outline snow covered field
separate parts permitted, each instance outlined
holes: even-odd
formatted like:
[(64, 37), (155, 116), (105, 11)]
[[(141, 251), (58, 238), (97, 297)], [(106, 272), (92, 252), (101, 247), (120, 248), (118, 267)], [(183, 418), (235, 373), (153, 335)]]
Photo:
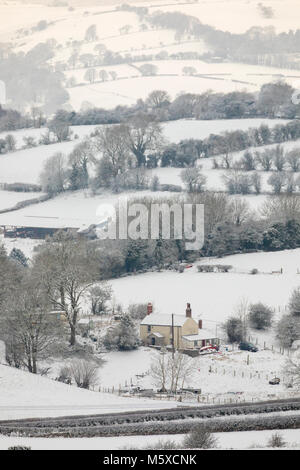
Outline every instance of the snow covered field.
[(0, 190), (0, 210), (6, 209), (14, 207), (17, 203), (27, 200), (34, 199), (42, 196), (43, 194), (44, 193), (36, 192), (23, 192), (5, 191)]
[[(155, 445), (159, 442), (174, 441), (180, 450), (184, 435), (180, 434), (173, 435), (137, 436), (108, 437), (83, 439), (77, 438), (71, 438), (67, 439), (61, 438), (43, 439), (45, 438), (29, 438), (0, 436), (0, 449), (5, 451), (8, 447), (18, 445), (29, 446), (34, 450), (112, 450), (128, 448), (140, 449), (150, 445)], [(262, 448), (266, 447), (270, 438), (277, 430), (270, 431), (254, 431), (238, 432), (216, 433), (214, 435), (217, 440), (217, 449), (248, 449), (252, 447)], [(300, 448), (300, 431), (297, 429), (286, 429), (278, 431), (286, 443), (286, 448), (295, 450)]]
[(281, 119), (235, 119), (213, 120), (192, 120), (185, 119), (181, 120), (171, 121), (163, 124), (165, 138), (177, 144), (180, 140), (187, 139), (203, 139), (207, 137), (211, 134), (219, 134), (228, 131), (241, 130), (245, 131), (249, 129), (258, 127), (262, 124), (268, 125), (271, 129), (278, 124), (285, 124), (289, 121)]
[[(217, 264), (230, 264), (237, 272), (221, 274), (215, 273), (198, 273), (195, 266), (181, 274), (170, 271), (158, 273), (149, 273), (130, 276), (111, 281), (114, 293), (119, 302), (124, 304), (153, 301), (157, 313), (167, 313), (184, 314), (186, 302), (190, 302), (195, 316), (209, 321), (222, 322), (234, 311), (234, 307), (244, 298), (248, 299), (250, 303), (261, 301), (273, 307), (283, 306), (287, 304), (292, 289), (300, 285), (300, 276), (297, 272), (300, 268), (300, 249), (268, 253), (259, 253), (235, 255), (208, 261)], [(252, 275), (248, 274), (254, 267), (264, 274)], [(278, 271), (283, 268), (283, 275), (272, 275), (271, 271)], [(208, 259), (203, 259), (202, 263), (207, 263)]]
[[(103, 413), (142, 409), (158, 408), (157, 402), (146, 399), (136, 399), (119, 397), (115, 395), (89, 391), (75, 387), (63, 384), (47, 378), (4, 365), (0, 365), (0, 420), (36, 417), (53, 417), (58, 416)], [(175, 403), (159, 401), (159, 407), (171, 407)]]
[[(70, 129), (73, 131), (73, 136), (78, 135), (77, 139), (73, 139), (69, 141), (47, 145), (41, 145), (28, 149), (21, 149), (24, 136), (32, 136), (37, 139), (46, 132), (46, 128), (36, 129), (27, 129), (8, 133), (15, 136), (19, 150), (7, 154), (1, 155), (0, 164), (0, 183), (13, 183), (17, 182), (38, 184), (41, 171), (46, 160), (58, 152), (69, 154), (73, 149), (82, 139), (90, 134), (96, 126), (75, 126)], [(4, 138), (7, 133), (1, 133), (0, 138)]]
[(200, 94), (212, 89), (216, 92), (221, 92), (225, 93), (244, 90), (246, 87), (248, 91), (255, 91), (257, 86), (247, 85), (240, 83), (234, 82), (231, 78), (222, 80), (212, 78), (208, 78), (185, 76), (154, 76), (150, 77), (141, 77), (100, 83), (96, 83), (82, 87), (68, 88), (70, 98), (69, 102), (76, 112), (80, 109), (84, 101), (91, 102), (96, 106), (109, 109), (119, 105), (132, 105), (140, 98), (144, 99), (153, 91), (158, 89), (167, 90), (173, 100), (179, 93), (186, 92)]
[[(298, 0), (284, 0), (284, 2), (276, 0), (266, 0), (262, 3), (266, 6), (271, 6), (274, 11), (274, 17), (269, 19), (262, 17), (257, 7), (259, 2), (256, 0), (208, 0), (198, 0), (197, 2), (188, 4), (163, 6), (157, 5), (152, 11), (156, 10), (171, 11), (180, 11), (188, 15), (197, 17), (202, 23), (210, 25), (222, 30), (234, 33), (242, 33), (254, 26), (259, 26), (263, 27), (274, 26), (277, 32), (288, 31), (291, 29), (297, 29), (299, 26), (295, 13), (299, 6)], [(163, 3), (173, 3), (161, 1)]]
[[(68, 155), (79, 142), (90, 134), (97, 126), (89, 125), (85, 126), (74, 126), (70, 129), (73, 131), (73, 138), (76, 134), (79, 137), (70, 141), (48, 145), (42, 145), (28, 149), (24, 149), (2, 155), (0, 161), (0, 183), (12, 183), (16, 182), (33, 183), (38, 184), (41, 171), (46, 160), (53, 155), (58, 152)], [(183, 139), (195, 138), (196, 139), (203, 139), (207, 137), (212, 133), (216, 134), (227, 131), (240, 129), (245, 130), (251, 127), (258, 127), (263, 123), (267, 124), (272, 127), (279, 123), (285, 124), (287, 120), (269, 119), (245, 119), (239, 120), (235, 119), (233, 120), (214, 120), (210, 121), (196, 120), (183, 120), (168, 122), (163, 124), (163, 132), (167, 141), (174, 142), (178, 142)], [(16, 139), (18, 148), (22, 148), (24, 136), (32, 136), (37, 139), (47, 130), (43, 129), (27, 129), (19, 131), (10, 132)], [(205, 164), (209, 170), (212, 166), (212, 161), (210, 158)], [(287, 148), (295, 146), (295, 142), (286, 144)], [(4, 138), (7, 133), (1, 133), (0, 138)], [(168, 169), (172, 175), (173, 169)], [(170, 184), (171, 181), (164, 180)], [(217, 185), (219, 180), (217, 177)]]

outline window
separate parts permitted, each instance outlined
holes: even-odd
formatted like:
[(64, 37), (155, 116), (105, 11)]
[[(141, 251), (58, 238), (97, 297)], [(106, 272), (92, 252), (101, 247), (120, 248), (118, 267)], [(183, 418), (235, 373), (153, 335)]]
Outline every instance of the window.
[(149, 333), (150, 331), (151, 333), (151, 325), (148, 325), (147, 329)]

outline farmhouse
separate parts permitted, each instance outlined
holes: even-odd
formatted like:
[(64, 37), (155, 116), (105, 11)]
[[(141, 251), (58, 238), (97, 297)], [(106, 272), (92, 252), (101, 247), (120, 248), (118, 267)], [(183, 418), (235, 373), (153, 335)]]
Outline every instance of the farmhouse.
[(208, 330), (203, 328), (203, 324), (202, 320), (196, 320), (192, 318), (192, 312), (190, 304), (188, 302), (185, 315), (165, 314), (152, 314), (152, 304), (149, 302), (146, 316), (142, 321), (140, 325), (140, 336), (144, 345), (161, 346), (169, 346), (173, 344), (175, 349), (199, 349), (205, 346), (212, 345), (219, 345), (219, 340), (215, 334)]

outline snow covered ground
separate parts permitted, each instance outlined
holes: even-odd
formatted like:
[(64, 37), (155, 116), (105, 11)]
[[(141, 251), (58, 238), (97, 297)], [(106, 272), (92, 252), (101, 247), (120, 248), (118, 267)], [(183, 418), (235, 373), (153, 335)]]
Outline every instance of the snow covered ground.
[[(5, 450), (12, 446), (29, 446), (34, 450), (115, 450), (127, 448), (130, 449), (139, 449), (151, 445), (155, 445), (160, 442), (172, 441), (176, 443), (178, 449), (180, 450), (184, 435), (180, 434), (173, 435), (135, 436), (104, 437), (100, 438), (88, 438), (84, 439), (80, 438), (54, 438), (50, 439), (40, 438), (29, 438), (0, 436), (0, 449)], [(297, 429), (285, 429), (285, 430), (233, 432), (221, 433), (215, 433), (214, 435), (217, 440), (217, 449), (247, 449), (257, 447), (267, 447), (268, 442), (272, 435), (277, 432), (282, 436), (286, 443), (286, 448), (293, 449), (300, 449), (300, 431)]]
[(172, 142), (177, 143), (181, 140), (186, 139), (203, 139), (207, 137), (211, 134), (219, 134), (228, 131), (241, 130), (245, 131), (249, 129), (258, 127), (262, 124), (268, 125), (272, 128), (279, 124), (285, 124), (289, 121), (280, 119), (235, 119), (213, 120), (182, 120), (171, 121), (163, 124), (164, 134), (166, 138)]
[(86, 101), (94, 104), (95, 106), (110, 109), (118, 105), (132, 105), (140, 98), (144, 99), (153, 91), (158, 89), (167, 90), (173, 100), (179, 93), (186, 92), (200, 94), (212, 89), (216, 92), (222, 92), (224, 93), (244, 90), (246, 87), (248, 91), (256, 91), (257, 87), (252, 85), (247, 85), (235, 82), (230, 78), (222, 80), (218, 80), (213, 78), (206, 78), (186, 76), (154, 76), (150, 77), (142, 77), (96, 83), (82, 87), (68, 88), (70, 98), (69, 102), (76, 112), (81, 109), (82, 103)]
[[(267, 0), (261, 3), (266, 6), (271, 6), (274, 11), (274, 17), (269, 19), (262, 16), (258, 9), (258, 0), (253, 0), (198, 0), (197, 2), (188, 4), (163, 6), (157, 5), (152, 11), (158, 10), (169, 11), (180, 11), (188, 15), (195, 16), (204, 24), (208, 24), (224, 31), (229, 31), (233, 33), (242, 33), (254, 26), (258, 26), (265, 27), (274, 26), (278, 33), (284, 31), (288, 32), (291, 29), (297, 29), (298, 25), (296, 12), (298, 11), (299, 5), (298, 0), (284, 0), (284, 2), (276, 0)], [(163, 3), (173, 3), (161, 1)]]
[[(0, 183), (12, 183), (16, 182), (33, 183), (39, 183), (39, 177), (46, 160), (53, 155), (58, 152), (68, 155), (79, 142), (90, 134), (97, 126), (88, 125), (86, 126), (74, 126), (70, 129), (73, 131), (73, 138), (76, 134), (79, 137), (70, 141), (48, 145), (42, 145), (28, 149), (24, 149), (2, 155), (0, 161)], [(236, 120), (214, 120), (210, 121), (196, 120), (182, 120), (163, 123), (163, 133), (167, 141), (174, 142), (178, 142), (183, 139), (195, 138), (196, 139), (203, 139), (207, 137), (212, 133), (218, 134), (222, 132), (239, 129), (244, 130), (254, 127), (258, 127), (263, 123), (267, 124), (272, 127), (279, 123), (285, 124), (287, 120), (269, 119), (246, 119)], [(38, 142), (38, 139), (47, 130), (43, 129), (28, 129), (10, 132), (16, 139), (18, 148), (22, 148), (24, 136), (34, 136)], [(205, 162), (200, 161), (207, 169), (211, 169), (213, 160), (209, 159)], [(293, 148), (296, 144), (293, 142), (286, 144), (286, 148)], [(1, 133), (0, 138), (4, 138), (7, 133)], [(217, 176), (217, 172), (211, 174), (212, 178)], [(172, 175), (173, 169), (168, 169)], [(221, 178), (217, 178), (217, 185)], [(172, 181), (164, 181), (170, 183)]]
[(0, 190), (0, 210), (2, 210), (14, 207), (17, 203), (27, 200), (33, 199), (41, 197), (44, 193), (36, 192), (23, 192), (5, 191)]
[[(252, 302), (263, 302), (274, 307), (286, 305), (292, 289), (300, 284), (300, 276), (297, 272), (300, 268), (300, 249), (268, 253), (258, 253), (235, 255), (208, 261), (217, 264), (231, 264), (236, 272), (222, 274), (214, 273), (198, 273), (195, 266), (181, 274), (171, 271), (140, 274), (117, 279), (111, 281), (114, 293), (119, 302), (125, 304), (152, 301), (155, 305), (157, 313), (167, 313), (184, 314), (186, 302), (191, 302), (194, 314), (204, 320), (212, 320), (218, 322), (222, 322), (233, 312), (235, 307), (243, 297)], [(248, 274), (253, 268), (257, 268), (262, 274), (254, 275)], [(271, 271), (278, 271), (283, 268), (283, 275), (272, 275)], [(202, 262), (207, 263), (206, 258)]]
[[(115, 395), (84, 390), (79, 388), (63, 384), (47, 378), (4, 365), (0, 365), (0, 420), (36, 417), (53, 417), (58, 416), (103, 413), (132, 410), (158, 408), (157, 402), (146, 399), (123, 398)], [(175, 403), (159, 401), (159, 407), (173, 407)]]

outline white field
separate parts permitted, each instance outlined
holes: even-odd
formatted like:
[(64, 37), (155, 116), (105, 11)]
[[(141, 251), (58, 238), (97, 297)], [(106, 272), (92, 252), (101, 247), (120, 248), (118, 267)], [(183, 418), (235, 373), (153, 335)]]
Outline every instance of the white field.
[[(44, 377), (3, 365), (0, 365), (0, 420), (36, 417), (44, 417), (86, 414), (105, 413), (138, 409), (158, 408), (155, 402), (145, 399), (129, 399), (109, 394), (89, 391), (66, 385)], [(170, 402), (158, 402), (163, 407), (171, 407)]]
[(278, 119), (235, 119), (213, 120), (185, 120), (181, 120), (171, 121), (163, 124), (164, 134), (166, 139), (177, 144), (180, 140), (193, 138), (194, 139), (203, 139), (207, 137), (211, 134), (219, 134), (223, 132), (237, 130), (248, 130), (249, 128), (258, 127), (262, 124), (266, 124), (272, 128), (279, 124), (285, 124), (289, 121)]
[[(14, 135), (17, 141), (17, 151), (2, 155), (0, 161), (0, 183), (13, 183), (17, 182), (32, 183), (38, 184), (40, 174), (47, 159), (58, 152), (68, 155), (78, 143), (92, 132), (95, 126), (75, 126), (71, 128), (73, 132), (72, 140), (61, 143), (57, 143), (49, 145), (39, 145), (30, 149), (21, 149), (24, 136), (33, 136), (37, 141), (40, 136), (46, 132), (46, 128), (36, 129), (28, 129), (11, 132), (0, 133), (1, 138), (8, 134)], [(75, 133), (79, 138), (74, 140)]]
[(262, 17), (257, 8), (258, 1), (254, 0), (208, 0), (198, 0), (198, 2), (184, 5), (158, 6), (152, 10), (173, 11), (180, 11), (188, 15), (198, 17), (201, 22), (215, 27), (224, 31), (229, 31), (233, 33), (242, 33), (254, 26), (259, 26), (263, 27), (274, 26), (277, 32), (288, 31), (291, 29), (298, 29), (299, 25), (297, 19), (299, 11), (299, 2), (295, 0), (264, 0), (263, 5), (272, 7), (274, 11), (274, 18), (268, 19)]
[(143, 77), (97, 83), (80, 87), (69, 88), (70, 102), (71, 106), (76, 110), (80, 109), (83, 102), (87, 101), (92, 103), (96, 106), (109, 109), (119, 105), (132, 105), (140, 98), (144, 99), (154, 90), (160, 89), (165, 90), (174, 98), (180, 93), (188, 92), (201, 94), (209, 90), (225, 93), (229, 92), (245, 90), (246, 86), (248, 91), (255, 91), (256, 87), (235, 82), (230, 79), (222, 80), (211, 78), (176, 76), (172, 77), (164, 76), (155, 76), (151, 77)]
[(43, 193), (37, 192), (22, 192), (4, 191), (0, 190), (0, 210), (11, 208), (15, 206), (18, 203), (25, 200), (28, 200), (37, 198), (43, 195)]
[[(180, 449), (184, 435), (179, 434), (173, 435), (137, 436), (131, 436), (92, 438), (85, 439), (79, 438), (34, 438), (14, 437), (0, 436), (0, 450), (6, 450), (11, 446), (29, 446), (34, 450), (115, 450), (128, 448), (129, 449), (141, 449), (150, 445), (155, 445), (159, 442), (174, 441), (177, 445), (177, 449)], [(218, 449), (248, 449), (253, 446), (263, 448), (267, 446), (269, 440), (276, 430), (270, 431), (255, 431), (237, 432), (215, 433)], [(286, 448), (294, 450), (299, 449), (300, 445), (299, 429), (277, 430), (286, 442)]]
[[(79, 142), (90, 134), (96, 126), (74, 126), (71, 128), (73, 132), (72, 140), (66, 142), (34, 147), (30, 149), (22, 149), (23, 141), (23, 136), (33, 136), (37, 142), (39, 137), (46, 132), (46, 128), (38, 129), (28, 129), (1, 133), (0, 138), (4, 138), (8, 134), (12, 134), (16, 138), (17, 144), (17, 148), (21, 149), (1, 156), (0, 163), (0, 183), (12, 183), (16, 182), (33, 183), (39, 183), (39, 177), (46, 160), (53, 155), (58, 152), (68, 155)], [(251, 127), (256, 127), (264, 123), (272, 127), (279, 123), (284, 123), (288, 121), (275, 119), (248, 119), (236, 120), (219, 120), (205, 121), (183, 120), (168, 122), (163, 124), (163, 130), (165, 139), (171, 142), (178, 142), (183, 139), (194, 138), (203, 139), (213, 133), (217, 134), (225, 131), (241, 129), (245, 130)], [(210, 159), (207, 164), (209, 170), (212, 164)], [(74, 139), (74, 135), (78, 135), (79, 139)], [(291, 146), (295, 145), (292, 141)], [(82, 89), (79, 86), (77, 90)], [(100, 102), (97, 106), (101, 106)]]
[[(184, 314), (186, 302), (190, 302), (195, 316), (200, 317), (205, 321), (223, 322), (229, 315), (233, 313), (236, 306), (242, 298), (246, 298), (251, 303), (262, 302), (274, 307), (287, 305), (292, 289), (300, 285), (300, 275), (296, 273), (300, 266), (300, 249), (268, 253), (257, 253), (236, 255), (209, 261), (216, 264), (231, 264), (236, 271), (241, 271), (245, 273), (234, 272), (225, 274), (209, 273), (198, 273), (195, 266), (181, 274), (170, 271), (158, 273), (149, 273), (130, 276), (111, 281), (115, 296), (125, 306), (130, 303), (153, 302), (158, 313), (167, 313)], [(262, 274), (254, 275), (246, 274), (256, 267)], [(271, 271), (278, 271), (283, 268), (283, 275), (272, 275)], [(202, 262), (207, 263), (206, 258)]]

